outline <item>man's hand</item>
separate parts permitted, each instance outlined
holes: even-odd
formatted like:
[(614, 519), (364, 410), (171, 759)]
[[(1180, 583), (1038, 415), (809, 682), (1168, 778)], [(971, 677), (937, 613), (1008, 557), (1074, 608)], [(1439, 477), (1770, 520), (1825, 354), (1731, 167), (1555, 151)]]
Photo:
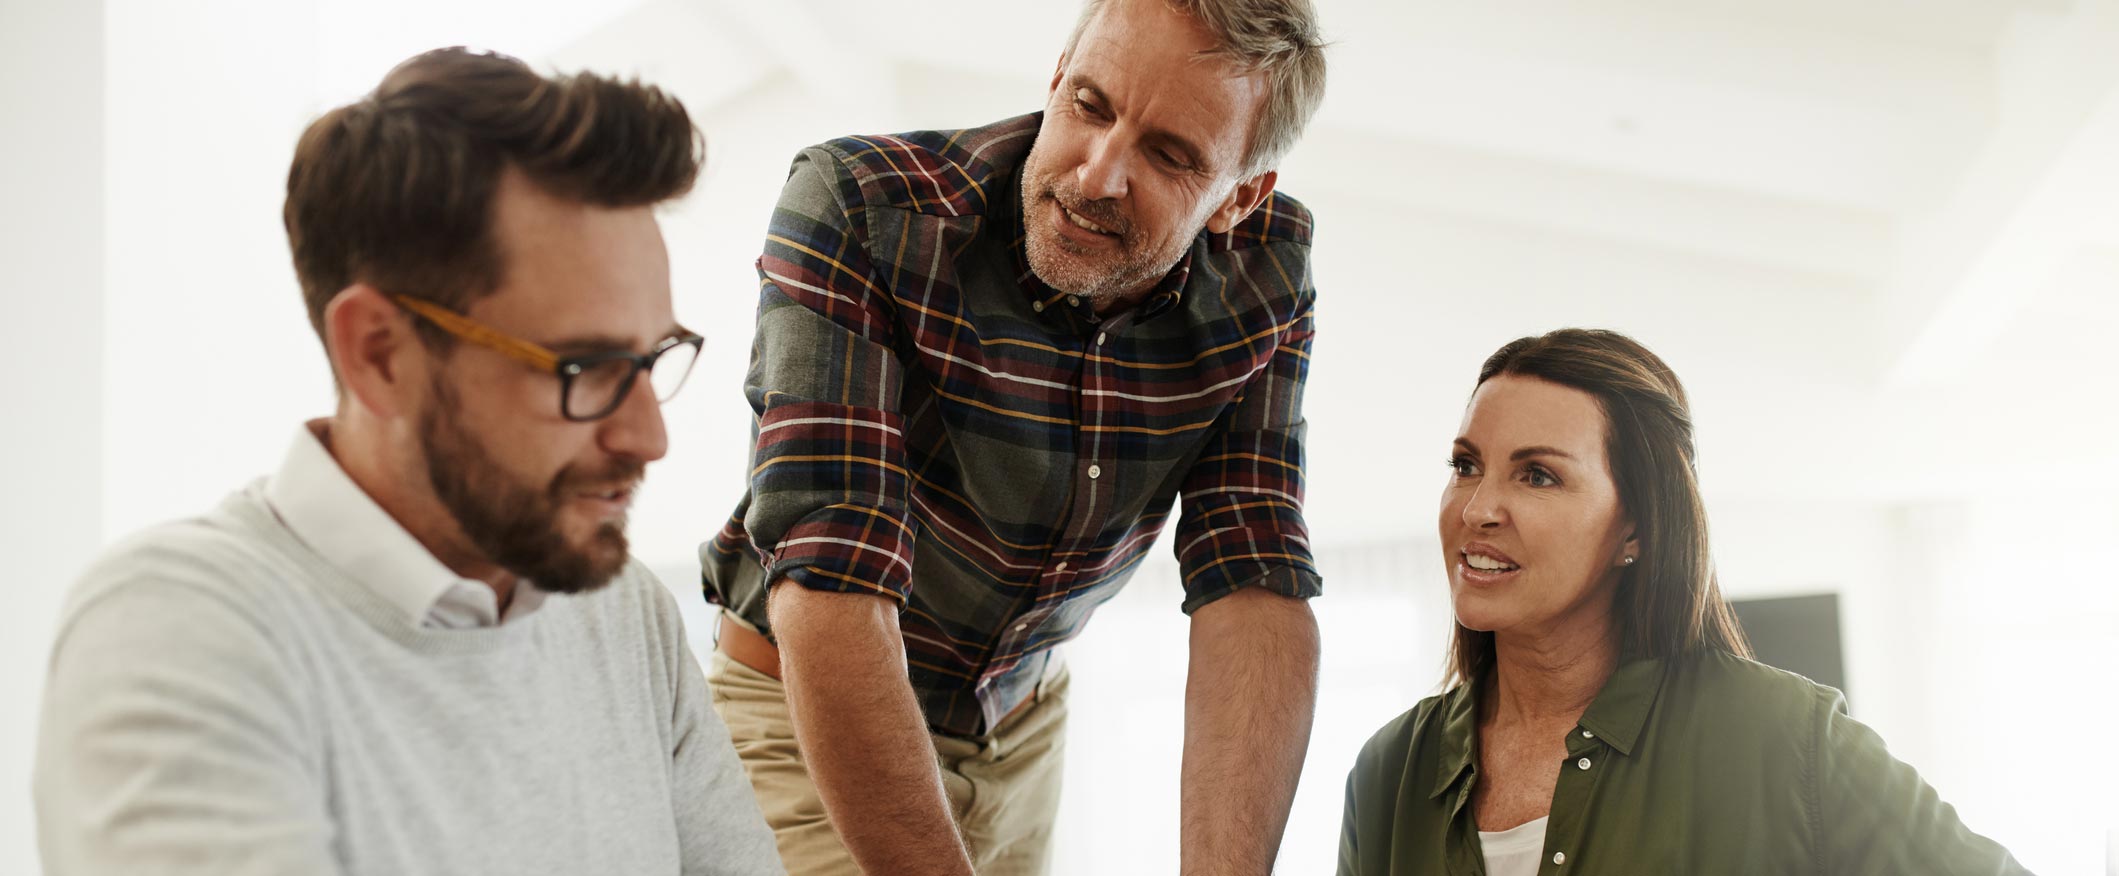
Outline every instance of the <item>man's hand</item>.
[(832, 823), (863, 873), (878, 876), (905, 874), (971, 876), (969, 857), (954, 824), (930, 735), (910, 686), (896, 604), (879, 595), (817, 591), (800, 586), (776, 584), (768, 602), (769, 623), (779, 642), (782, 676), (797, 742)]
[(1248, 587), (1196, 609), (1191, 622), (1181, 806), (1182, 871), (1189, 876), (1265, 876), (1271, 872), (1293, 800), (1312, 725), (1319, 655), (1319, 632), (1307, 602)]

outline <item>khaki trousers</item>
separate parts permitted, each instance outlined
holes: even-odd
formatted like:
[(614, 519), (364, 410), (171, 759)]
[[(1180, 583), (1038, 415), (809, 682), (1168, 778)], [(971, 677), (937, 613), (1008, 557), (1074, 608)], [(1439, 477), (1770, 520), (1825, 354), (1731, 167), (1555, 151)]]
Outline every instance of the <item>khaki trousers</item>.
[[(960, 830), (971, 851), (975, 871), (982, 876), (1042, 876), (1048, 869), (1052, 831), (1060, 795), (1068, 675), (1062, 668), (1041, 682), (1035, 701), (1013, 712), (985, 741), (936, 734), (932, 736), (943, 782)], [(727, 726), (777, 843), (790, 876), (859, 876), (860, 872), (830, 822), (797, 747), (782, 682), (730, 658), (717, 647), (708, 663), (713, 706)]]

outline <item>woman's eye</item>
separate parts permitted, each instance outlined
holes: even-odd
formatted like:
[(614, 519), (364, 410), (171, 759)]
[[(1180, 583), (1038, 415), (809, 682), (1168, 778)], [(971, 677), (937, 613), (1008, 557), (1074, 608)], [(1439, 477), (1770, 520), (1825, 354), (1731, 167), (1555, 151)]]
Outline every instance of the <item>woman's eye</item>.
[(1526, 472), (1526, 480), (1531, 486), (1538, 487), (1556, 486), (1559, 481), (1543, 469), (1531, 468)]
[(1446, 463), (1456, 477), (1475, 477), (1478, 473), (1476, 466), (1471, 460), (1465, 457), (1456, 457), (1449, 459)]

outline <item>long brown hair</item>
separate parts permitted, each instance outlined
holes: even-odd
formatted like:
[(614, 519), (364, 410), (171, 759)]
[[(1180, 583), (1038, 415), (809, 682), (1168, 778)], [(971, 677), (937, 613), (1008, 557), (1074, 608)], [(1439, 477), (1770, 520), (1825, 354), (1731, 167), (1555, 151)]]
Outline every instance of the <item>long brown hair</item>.
[[(1721, 594), (1711, 557), (1708, 522), (1698, 484), (1692, 420), (1684, 388), (1668, 365), (1640, 343), (1618, 332), (1569, 328), (1509, 342), (1487, 359), (1479, 372), (1478, 385), (1500, 375), (1529, 377), (1583, 391), (1596, 399), (1605, 416), (1608, 460), (1623, 512), (1632, 519), (1641, 550), (1637, 562), (1623, 570), (1612, 608), (1622, 660), (1666, 657), (1708, 647), (1747, 657), (1752, 653), (1735, 616)], [(1480, 681), (1491, 672), (1495, 661), (1493, 634), (1454, 625), (1448, 676), (1451, 684)]]

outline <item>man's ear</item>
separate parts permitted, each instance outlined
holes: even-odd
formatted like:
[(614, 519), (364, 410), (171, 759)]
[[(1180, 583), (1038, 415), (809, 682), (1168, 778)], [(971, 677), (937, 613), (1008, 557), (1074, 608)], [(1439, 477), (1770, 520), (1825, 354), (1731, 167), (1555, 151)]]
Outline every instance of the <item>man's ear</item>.
[(361, 282), (344, 288), (329, 302), (323, 315), (327, 352), (347, 400), (366, 409), (380, 419), (391, 419), (409, 413), (413, 398), (426, 379), (426, 353), (410, 322), (412, 318), (380, 290)]
[(1210, 214), (1207, 223), (1208, 230), (1215, 234), (1226, 233), (1242, 221), (1271, 195), (1277, 182), (1277, 170), (1268, 170), (1241, 182), (1233, 188), (1227, 199)]

